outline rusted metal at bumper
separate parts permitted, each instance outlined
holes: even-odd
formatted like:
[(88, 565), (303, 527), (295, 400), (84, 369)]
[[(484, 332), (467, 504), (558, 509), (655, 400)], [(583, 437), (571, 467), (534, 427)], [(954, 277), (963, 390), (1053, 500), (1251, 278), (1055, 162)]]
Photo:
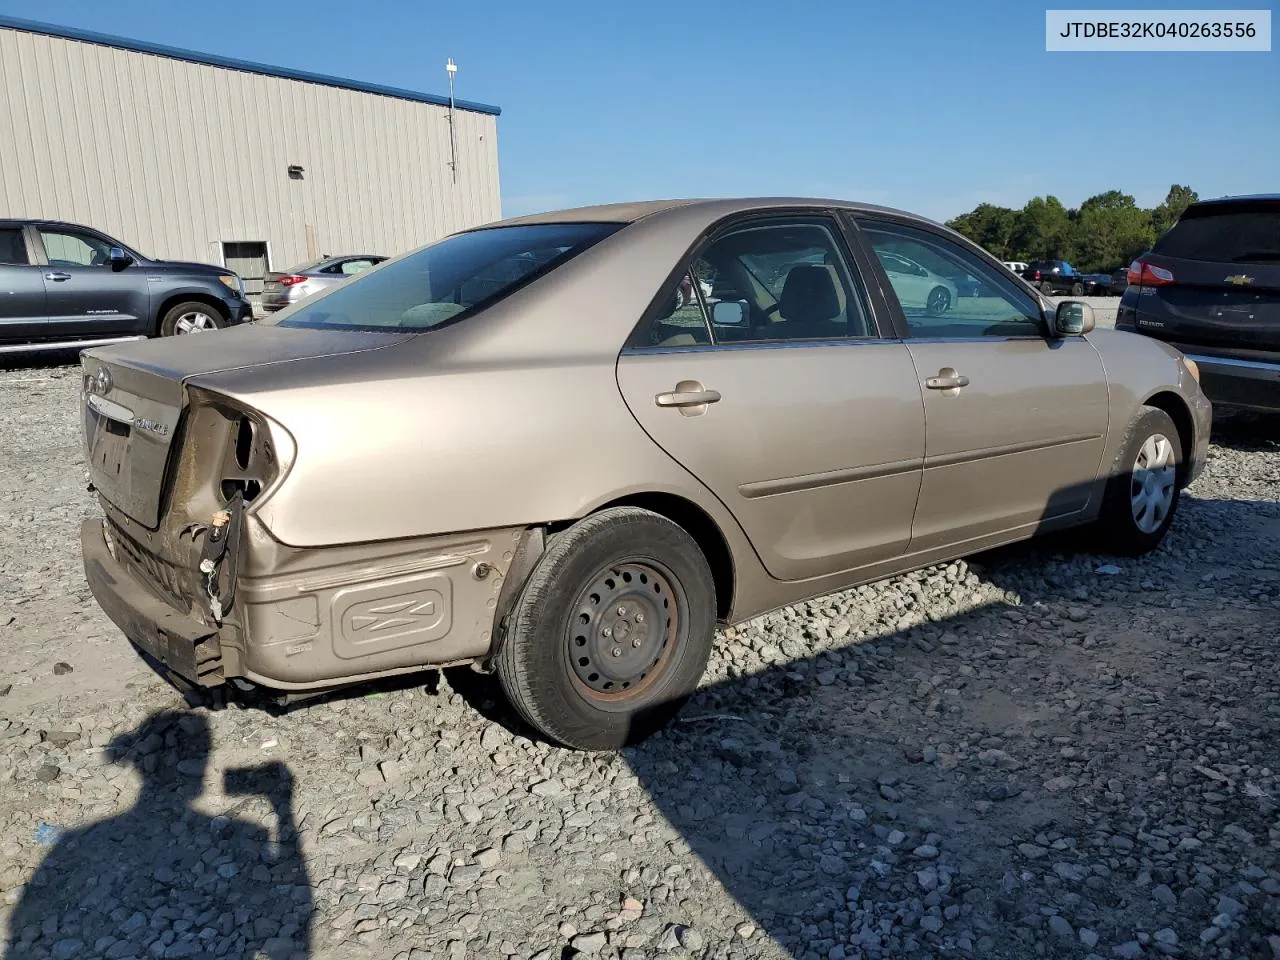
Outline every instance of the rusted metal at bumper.
[[(87, 520), (81, 531), (86, 573), (98, 603), (130, 639), (189, 681), (207, 685), (238, 677), (269, 688), (290, 691), (316, 690), (382, 676), (480, 659), (490, 648), (498, 604), (508, 569), (526, 534), (523, 527), (392, 542), (308, 549), (291, 548), (276, 542), (252, 516), (246, 517), (234, 603), (216, 627), (206, 610), (181, 611), (148, 587), (145, 567), (113, 557), (103, 538), (103, 523)], [(201, 673), (200, 652), (209, 650), (209, 637), (217, 644), (218, 674)]]

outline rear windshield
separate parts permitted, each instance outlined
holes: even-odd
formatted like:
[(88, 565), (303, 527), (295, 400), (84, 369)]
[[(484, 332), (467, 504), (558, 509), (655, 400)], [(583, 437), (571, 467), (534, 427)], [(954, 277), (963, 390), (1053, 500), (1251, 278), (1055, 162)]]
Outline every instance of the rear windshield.
[(293, 275), (304, 273), (312, 270), (325, 261), (321, 260), (312, 260), (304, 263), (287, 268), (283, 272), (284, 274)]
[(349, 329), (389, 329), (425, 331), (474, 313), (571, 258), (622, 227), (617, 223), (552, 223), (489, 228), (453, 235), (404, 257), (358, 275), (329, 292), (260, 320), (263, 325)]
[(1200, 208), (1192, 207), (1153, 247), (1152, 253), (1183, 259), (1229, 263), (1280, 263), (1280, 204), (1254, 205), (1237, 205)]

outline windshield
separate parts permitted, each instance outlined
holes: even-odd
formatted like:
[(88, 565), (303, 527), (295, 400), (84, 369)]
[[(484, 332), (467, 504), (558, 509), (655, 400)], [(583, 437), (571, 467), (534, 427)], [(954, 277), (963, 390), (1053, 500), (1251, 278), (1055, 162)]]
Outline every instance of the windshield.
[(1155, 245), (1152, 252), (1176, 258), (1225, 263), (1260, 262), (1280, 262), (1280, 205), (1272, 204), (1249, 205), (1237, 203), (1215, 207), (1191, 208)]
[(616, 223), (550, 223), (488, 228), (453, 235), (406, 256), (360, 274), (326, 293), (258, 321), (264, 325), (370, 330), (389, 329), (425, 331), (476, 312), (573, 257), (624, 226)]

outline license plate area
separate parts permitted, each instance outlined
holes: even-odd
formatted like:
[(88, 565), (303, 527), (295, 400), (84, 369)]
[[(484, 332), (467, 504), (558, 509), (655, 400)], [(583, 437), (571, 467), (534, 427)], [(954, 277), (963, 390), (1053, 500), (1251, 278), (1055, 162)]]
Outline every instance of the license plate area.
[(90, 458), (94, 473), (101, 480), (111, 481), (121, 476), (123, 465), (127, 461), (132, 433), (131, 425), (109, 417), (90, 407), (88, 414), (91, 429)]
[(110, 398), (90, 393), (85, 396), (84, 409), (85, 453), (93, 483), (105, 499), (148, 528), (154, 529), (158, 521), (159, 505), (170, 444), (177, 421), (177, 411), (166, 405), (117, 389)]

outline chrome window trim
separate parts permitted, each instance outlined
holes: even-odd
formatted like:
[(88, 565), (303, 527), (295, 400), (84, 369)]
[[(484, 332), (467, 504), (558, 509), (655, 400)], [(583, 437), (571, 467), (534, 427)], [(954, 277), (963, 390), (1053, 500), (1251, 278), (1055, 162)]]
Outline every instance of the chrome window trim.
[(719, 352), (764, 349), (791, 349), (811, 347), (840, 347), (895, 344), (901, 345), (907, 342), (900, 338), (851, 337), (851, 338), (828, 340), (787, 340), (736, 342), (723, 342), (712, 344), (698, 344), (666, 347), (658, 346), (632, 347), (624, 348), (621, 356), (699, 352)]

